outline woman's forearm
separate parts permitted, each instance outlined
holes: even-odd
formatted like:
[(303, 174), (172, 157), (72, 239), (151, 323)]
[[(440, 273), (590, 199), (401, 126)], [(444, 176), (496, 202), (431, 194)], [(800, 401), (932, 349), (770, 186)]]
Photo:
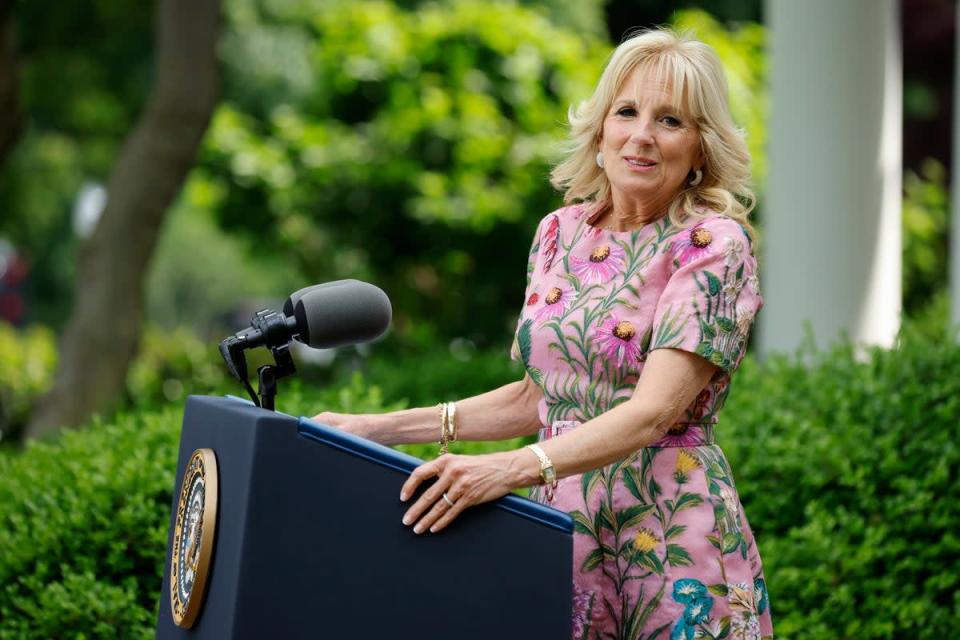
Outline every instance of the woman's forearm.
[[(508, 384), (488, 392), (456, 401), (457, 440), (497, 440), (535, 433), (540, 427), (537, 410), (541, 394), (538, 388), (527, 376), (523, 380)], [(369, 431), (364, 435), (381, 443), (390, 445), (434, 442), (440, 439), (440, 414), (436, 406), (408, 409), (370, 417)]]
[[(627, 401), (594, 418), (577, 428), (539, 444), (553, 464), (558, 477), (570, 476), (606, 466), (654, 443), (662, 437), (706, 384), (715, 371), (716, 367), (698, 356), (671, 349), (655, 350), (648, 358), (647, 367), (632, 397)], [(539, 460), (532, 451), (518, 450), (513, 452), (509, 467), (512, 487), (524, 486), (533, 474), (535, 480), (539, 474)]]

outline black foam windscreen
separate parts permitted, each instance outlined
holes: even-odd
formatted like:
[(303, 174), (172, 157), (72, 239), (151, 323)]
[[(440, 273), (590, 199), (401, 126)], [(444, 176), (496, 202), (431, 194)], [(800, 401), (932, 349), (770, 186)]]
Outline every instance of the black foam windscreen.
[(344, 280), (326, 284), (331, 286), (318, 285), (302, 294), (295, 304), (294, 312), (300, 332), (299, 340), (315, 348), (328, 348), (373, 340), (383, 334), (389, 327), (392, 315), (392, 308), (388, 297), (382, 290), (371, 284), (354, 280)]
[(290, 295), (284, 303), (283, 310), (284, 315), (290, 317), (295, 316), (296, 305), (302, 297), (308, 293), (325, 289), (342, 286), (351, 283), (361, 282), (354, 279), (343, 279), (319, 284), (311, 285), (300, 289)]

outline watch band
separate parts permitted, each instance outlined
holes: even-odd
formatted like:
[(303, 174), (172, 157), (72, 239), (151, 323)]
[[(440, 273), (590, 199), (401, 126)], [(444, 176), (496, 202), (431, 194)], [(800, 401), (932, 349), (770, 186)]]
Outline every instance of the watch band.
[(552, 462), (539, 445), (535, 444), (530, 444), (525, 447), (529, 449), (536, 455), (540, 463), (540, 475), (541, 483), (550, 486), (555, 487), (557, 483), (556, 471)]

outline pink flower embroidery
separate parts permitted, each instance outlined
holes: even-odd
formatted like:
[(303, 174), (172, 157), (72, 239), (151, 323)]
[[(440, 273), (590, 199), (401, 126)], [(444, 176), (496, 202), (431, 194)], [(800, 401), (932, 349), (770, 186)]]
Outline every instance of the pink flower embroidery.
[(631, 322), (619, 319), (615, 314), (611, 314), (608, 320), (600, 326), (595, 335), (596, 344), (608, 360), (615, 361), (618, 368), (626, 361), (631, 364), (635, 364), (639, 359), (642, 353), (637, 332), (634, 326)]
[(694, 447), (704, 444), (704, 438), (701, 427), (685, 423), (678, 423), (669, 429), (666, 435), (658, 442), (661, 446), (670, 447)]
[(680, 239), (672, 243), (672, 252), (674, 257), (678, 259), (682, 266), (692, 261), (714, 253), (711, 245), (713, 238), (712, 233), (700, 223), (692, 228)]
[(625, 256), (623, 251), (618, 245), (604, 245), (594, 248), (587, 260), (577, 256), (570, 257), (572, 270), (583, 283), (587, 284), (592, 283), (599, 284), (608, 282), (623, 269)]
[(549, 271), (553, 263), (558, 247), (560, 234), (559, 219), (556, 214), (552, 214), (549, 218), (541, 237), (540, 243), (542, 248), (543, 258), (543, 272), (545, 273)]
[(538, 321), (545, 321), (563, 315), (567, 310), (575, 297), (575, 293), (571, 289), (563, 290), (558, 287), (552, 287), (548, 292), (544, 298), (544, 306), (537, 311), (534, 317)]

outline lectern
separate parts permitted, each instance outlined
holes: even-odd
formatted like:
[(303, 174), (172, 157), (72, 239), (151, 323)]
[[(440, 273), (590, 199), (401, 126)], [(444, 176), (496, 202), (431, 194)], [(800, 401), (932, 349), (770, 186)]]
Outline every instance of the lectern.
[(513, 495), (465, 511), (449, 528), (437, 534), (416, 535), (400, 522), (407, 505), (399, 501), (400, 486), (421, 460), (311, 421), (265, 410), (239, 399), (191, 396), (186, 404), (157, 630), (157, 638), (252, 639), (272, 638), (429, 640), (434, 639), (567, 639), (571, 636), (572, 522), (568, 515)]

